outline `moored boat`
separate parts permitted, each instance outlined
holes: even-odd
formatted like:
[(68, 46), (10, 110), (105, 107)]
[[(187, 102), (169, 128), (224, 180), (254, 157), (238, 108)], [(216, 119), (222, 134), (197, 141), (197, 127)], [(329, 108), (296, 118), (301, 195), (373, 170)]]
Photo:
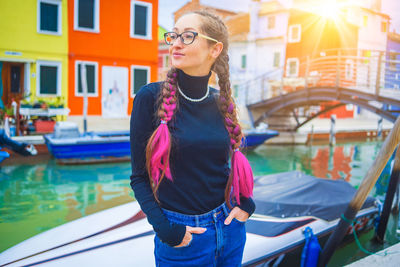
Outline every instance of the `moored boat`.
[[(54, 133), (44, 135), (45, 143), (49, 151), (59, 164), (83, 164), (108, 162), (130, 161), (130, 134), (129, 130), (123, 131), (118, 131), (98, 132), (92, 131), (84, 133), (80, 133), (77, 124), (70, 122), (57, 122), (54, 128)], [(263, 143), (268, 139), (278, 135), (277, 131), (265, 129), (255, 129), (244, 131), (245, 137), (244, 147), (253, 148)]]
[[(355, 190), (351, 185), (344, 181), (336, 181), (312, 177), (299, 172), (287, 172), (273, 175), (261, 176), (255, 179), (254, 199), (257, 207), (255, 212), (246, 224), (247, 238), (243, 260), (243, 266), (252, 266), (274, 261), (290, 261), (300, 263), (298, 255), (304, 245), (305, 239), (303, 231), (306, 227), (310, 227), (316, 236), (321, 240), (334, 230), (342, 213), (346, 208), (354, 194)], [(151, 226), (147, 221), (137, 202), (131, 202), (78, 219), (37, 235), (7, 250), (0, 254), (0, 266), (19, 266), (23, 265), (32, 266), (40, 264), (63, 266), (154, 266), (153, 245), (154, 232)], [(371, 228), (375, 218), (378, 214), (378, 208), (375, 199), (369, 197), (357, 215), (357, 222), (354, 229), (361, 231)], [(349, 228), (348, 236), (352, 233)]]
[[(8, 152), (4, 151), (0, 151), (0, 163), (10, 156)], [(1, 146), (0, 148), (1, 150)]]
[(264, 123), (261, 123), (258, 127), (244, 130), (244, 134), (245, 136), (244, 140), (243, 145), (249, 149), (253, 149), (262, 144), (269, 139), (275, 137), (279, 135), (279, 132), (275, 130), (269, 129), (268, 130), (268, 125)]
[(49, 151), (60, 164), (82, 164), (102, 162), (107, 162), (126, 161), (130, 159), (130, 154), (129, 131), (92, 132), (80, 133), (78, 127), (75, 123), (67, 122), (57, 122), (54, 133), (45, 135), (44, 139)]

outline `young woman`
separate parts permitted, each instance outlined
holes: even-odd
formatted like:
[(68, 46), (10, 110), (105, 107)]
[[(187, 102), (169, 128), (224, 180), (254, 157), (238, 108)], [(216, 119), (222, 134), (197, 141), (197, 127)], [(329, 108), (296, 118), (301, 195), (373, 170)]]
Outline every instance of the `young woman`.
[[(228, 35), (227, 28), (219, 17), (203, 11), (196, 11), (182, 16), (176, 23), (172, 31), (165, 34), (165, 42), (170, 45), (169, 51), (172, 65), (165, 82), (151, 83), (141, 88), (135, 97), (131, 118), (131, 135), (132, 167), (131, 186), (141, 207), (155, 231), (155, 258), (157, 266), (240, 266), (246, 237), (245, 222), (254, 211), (255, 205), (251, 198), (253, 186), (253, 177), (250, 165), (239, 149), (243, 135), (237, 119), (236, 108), (232, 98), (229, 78)], [(211, 70), (215, 71), (218, 76), (219, 91), (208, 86)]]

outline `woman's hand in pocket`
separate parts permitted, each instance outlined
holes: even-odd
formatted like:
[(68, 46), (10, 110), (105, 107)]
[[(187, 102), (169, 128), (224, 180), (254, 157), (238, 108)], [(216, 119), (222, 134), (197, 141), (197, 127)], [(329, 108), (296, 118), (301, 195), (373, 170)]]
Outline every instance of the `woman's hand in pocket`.
[(204, 233), (207, 229), (206, 228), (198, 227), (194, 227), (186, 226), (186, 231), (184, 237), (182, 241), (179, 245), (175, 246), (175, 248), (181, 247), (188, 246), (191, 241), (193, 237), (192, 234), (200, 234)]
[(233, 208), (226, 219), (225, 219), (224, 223), (225, 225), (229, 225), (231, 222), (233, 218), (237, 218), (235, 219), (241, 222), (247, 222), (245, 221), (249, 218), (249, 214), (245, 211), (236, 206), (236, 207)]

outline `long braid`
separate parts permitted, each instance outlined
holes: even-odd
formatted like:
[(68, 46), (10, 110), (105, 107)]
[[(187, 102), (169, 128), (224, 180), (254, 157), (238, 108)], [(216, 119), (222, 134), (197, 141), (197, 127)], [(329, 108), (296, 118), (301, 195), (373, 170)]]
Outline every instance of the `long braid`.
[(225, 200), (229, 207), (231, 207), (230, 203), (231, 197), (231, 190), (233, 185), (233, 196), (240, 205), (240, 195), (249, 198), (253, 193), (253, 175), (250, 164), (244, 155), (239, 150), (242, 141), (243, 135), (238, 119), (236, 110), (236, 106), (232, 97), (229, 69), (229, 57), (227, 53), (228, 49), (228, 31), (222, 20), (217, 16), (204, 11), (195, 11), (194, 13), (203, 17), (202, 30), (209, 36), (223, 43), (223, 49), (211, 68), (217, 73), (219, 79), (218, 83), (220, 88), (219, 103), (220, 111), (224, 119), (224, 123), (230, 137), (231, 149), (232, 154), (231, 163), (231, 170), (225, 191)]
[(165, 175), (172, 182), (172, 177), (169, 164), (169, 161), (171, 149), (171, 135), (167, 125), (171, 120), (174, 115), (174, 112), (177, 108), (178, 101), (177, 92), (177, 72), (175, 68), (171, 68), (167, 74), (167, 80), (163, 83), (159, 94), (157, 116), (160, 120), (160, 124), (151, 136), (146, 147), (146, 165), (155, 198), (158, 202), (157, 191), (159, 186)]

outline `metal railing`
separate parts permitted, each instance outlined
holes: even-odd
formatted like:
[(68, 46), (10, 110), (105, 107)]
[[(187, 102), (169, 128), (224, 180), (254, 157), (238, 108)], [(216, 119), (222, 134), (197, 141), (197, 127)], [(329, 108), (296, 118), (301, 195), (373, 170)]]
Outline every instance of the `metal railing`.
[(344, 88), (400, 100), (400, 60), (389, 59), (389, 55), (385, 52), (381, 51), (370, 51), (350, 49), (336, 49), (323, 52), (318, 56), (312, 57), (309, 56), (299, 59), (300, 64), (272, 70), (255, 78), (238, 85), (238, 92), (237, 103), (247, 105), (257, 103), (270, 98), (298, 90), (310, 88)]

